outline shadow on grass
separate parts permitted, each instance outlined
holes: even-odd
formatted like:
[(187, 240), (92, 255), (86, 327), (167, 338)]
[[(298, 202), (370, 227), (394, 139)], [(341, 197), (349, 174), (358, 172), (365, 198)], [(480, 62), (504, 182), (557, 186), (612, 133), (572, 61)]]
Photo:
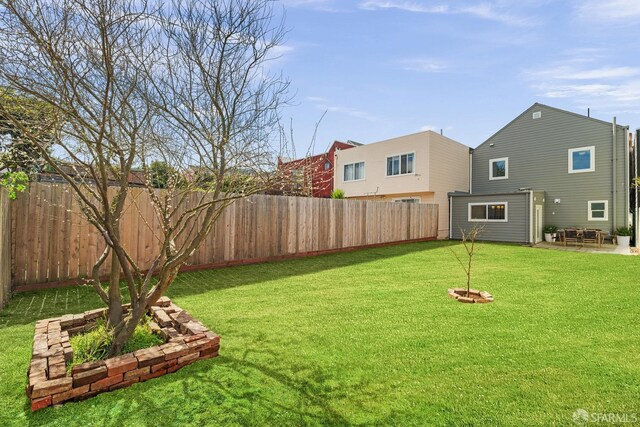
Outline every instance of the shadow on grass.
[[(375, 248), (289, 260), (208, 270), (203, 270), (181, 273), (166, 294), (172, 298), (201, 294), (213, 290), (223, 289), (292, 277), (390, 258), (402, 256), (421, 251), (430, 250), (458, 244), (458, 242), (440, 241), (432, 241)], [(32, 323), (40, 319), (78, 313), (104, 306), (91, 286), (71, 286), (62, 288), (20, 293), (14, 295), (7, 307), (0, 311), (0, 329), (16, 325)], [(123, 295), (127, 293), (124, 286)]]
[[(82, 418), (89, 420), (104, 419), (104, 426), (139, 425), (319, 425), (346, 426), (353, 425), (331, 405), (342, 396), (364, 395), (359, 385), (341, 386), (338, 391), (327, 384), (329, 378), (318, 368), (307, 367), (305, 377), (297, 379), (266, 364), (248, 360), (249, 350), (242, 357), (220, 356), (213, 360), (199, 361), (175, 373), (115, 392), (106, 393), (76, 404), (64, 405), (59, 408), (50, 408), (31, 414), (28, 405), (24, 408), (30, 426), (45, 425), (53, 420), (60, 425), (79, 425)], [(370, 400), (376, 396), (367, 396)]]

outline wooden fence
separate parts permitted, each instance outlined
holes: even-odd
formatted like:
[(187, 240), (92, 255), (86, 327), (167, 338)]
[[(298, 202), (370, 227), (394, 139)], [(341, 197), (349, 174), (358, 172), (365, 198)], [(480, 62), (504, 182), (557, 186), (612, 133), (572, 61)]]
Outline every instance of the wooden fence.
[[(300, 255), (411, 240), (436, 239), (438, 226), (438, 205), (254, 195), (236, 202), (226, 209), (201, 247), (189, 260), (190, 266), (214, 266), (273, 259), (295, 255)], [(90, 273), (93, 264), (106, 245), (101, 236), (84, 218), (68, 185), (32, 183), (28, 192), (20, 194), (13, 203), (13, 282), (14, 286), (56, 282), (85, 277)], [(126, 209), (121, 225), (123, 245), (142, 268), (147, 268), (159, 251), (159, 225), (145, 189), (132, 188), (127, 200)], [(106, 262), (100, 274), (108, 275), (109, 266)], [(193, 203), (198, 194), (194, 193), (186, 205)]]
[(11, 212), (7, 189), (0, 188), (0, 308), (3, 308), (8, 301), (11, 291)]

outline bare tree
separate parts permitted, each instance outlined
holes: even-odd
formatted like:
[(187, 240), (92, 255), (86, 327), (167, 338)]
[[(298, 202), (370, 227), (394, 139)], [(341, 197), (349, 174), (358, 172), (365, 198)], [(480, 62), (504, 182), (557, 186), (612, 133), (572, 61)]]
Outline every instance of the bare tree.
[(466, 275), (466, 279), (467, 297), (470, 297), (470, 285), (472, 269), (472, 263), (474, 255), (476, 255), (479, 249), (476, 245), (476, 240), (483, 230), (485, 226), (474, 225), (468, 232), (460, 227), (461, 238), (466, 254), (466, 258), (464, 262), (452, 249), (451, 251), (464, 270)]
[[(274, 48), (283, 41), (283, 22), (275, 19), (271, 0), (172, 1), (164, 4), (135, 0), (0, 0), (0, 86), (47, 104), (60, 120), (51, 155), (43, 141), (0, 105), (0, 111), (40, 152), (47, 163), (67, 181), (82, 205), (82, 212), (103, 236), (107, 247), (95, 264), (89, 281), (109, 309), (108, 323), (114, 337), (110, 354), (118, 353), (150, 306), (167, 290), (188, 258), (201, 244), (225, 208), (235, 200), (271, 186), (275, 177), (271, 164), (275, 159), (272, 132), (277, 129), (278, 109), (286, 97), (288, 81), (270, 71), (269, 61), (275, 58)], [(121, 243), (120, 226), (131, 174), (140, 169), (163, 233), (157, 237), (161, 247), (150, 266), (139, 266)], [(172, 167), (164, 190), (154, 189), (150, 164), (161, 160)], [(99, 271), (104, 262), (111, 262), (110, 282), (106, 288), (100, 284)], [(125, 317), (122, 310), (121, 277), (132, 308)], [(210, 178), (205, 185), (194, 177), (193, 171), (204, 171)], [(185, 206), (186, 199), (196, 190), (198, 201)]]

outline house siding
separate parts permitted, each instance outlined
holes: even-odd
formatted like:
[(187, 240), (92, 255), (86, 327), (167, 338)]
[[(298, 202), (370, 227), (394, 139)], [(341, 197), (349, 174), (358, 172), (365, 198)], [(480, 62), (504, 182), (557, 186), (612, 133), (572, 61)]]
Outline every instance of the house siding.
[[(484, 227), (477, 240), (523, 243), (530, 243), (530, 234), (531, 192), (522, 192), (520, 193), (509, 193), (486, 195), (455, 195), (450, 197), (452, 208), (451, 221), (451, 239), (461, 239), (461, 230), (468, 231), (475, 225)], [(468, 207), (470, 203), (489, 203), (492, 202), (507, 202), (507, 222), (468, 222)]]
[[(613, 227), (612, 136), (612, 124), (539, 104), (535, 104), (476, 149), (473, 154), (472, 194), (485, 194), (518, 191), (521, 187), (545, 191), (544, 223), (564, 227), (574, 226), (598, 228), (611, 231)], [(626, 127), (618, 126), (616, 146), (617, 160), (616, 185), (618, 189), (616, 199), (617, 207), (616, 226), (628, 224), (628, 209), (626, 205), (628, 186), (625, 180), (625, 152), (628, 148)], [(568, 173), (568, 149), (595, 146), (595, 172)], [(608, 221), (588, 221), (587, 201), (607, 199), (609, 212)], [(489, 159), (508, 157), (508, 179), (489, 180)], [(533, 120), (532, 116), (535, 111), (541, 111), (541, 117)]]
[[(346, 198), (351, 198), (394, 201), (393, 199), (405, 197), (420, 197), (422, 203), (437, 203), (439, 207), (439, 238), (447, 238), (449, 228), (448, 193), (454, 191), (469, 191), (469, 147), (431, 131), (425, 131), (357, 147), (346, 151), (337, 151), (334, 176), (335, 187), (344, 190)], [(386, 177), (386, 160), (388, 156), (396, 155), (414, 152), (414, 174)], [(364, 161), (365, 163), (364, 179), (355, 181), (344, 181), (344, 165)]]

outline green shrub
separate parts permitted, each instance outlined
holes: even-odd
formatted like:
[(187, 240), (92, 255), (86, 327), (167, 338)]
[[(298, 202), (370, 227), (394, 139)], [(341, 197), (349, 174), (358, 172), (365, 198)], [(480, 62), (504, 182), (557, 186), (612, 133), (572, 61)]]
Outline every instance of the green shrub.
[[(67, 369), (71, 370), (73, 366), (87, 362), (102, 360), (107, 358), (113, 337), (107, 330), (106, 322), (100, 320), (91, 330), (85, 333), (73, 336), (70, 341), (73, 351), (73, 358), (68, 364)], [(147, 348), (162, 344), (164, 342), (162, 338), (152, 332), (148, 323), (149, 319), (147, 317), (141, 324), (137, 326), (131, 338), (125, 343), (122, 353), (129, 353), (140, 349)]]
[(544, 233), (552, 234), (557, 232), (558, 228), (557, 226), (553, 225), (548, 225), (544, 227)]
[(633, 235), (632, 228), (622, 226), (617, 228), (615, 234), (618, 236), (631, 236)]
[(344, 191), (340, 189), (336, 189), (331, 193), (330, 197), (333, 199), (344, 199), (345, 195)]

